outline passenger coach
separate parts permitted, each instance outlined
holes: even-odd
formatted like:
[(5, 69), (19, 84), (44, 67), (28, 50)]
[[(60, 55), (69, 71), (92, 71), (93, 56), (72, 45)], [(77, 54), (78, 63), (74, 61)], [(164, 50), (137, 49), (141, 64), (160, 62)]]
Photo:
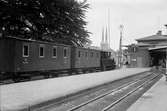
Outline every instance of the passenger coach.
[(78, 47), (73, 47), (71, 51), (72, 52), (71, 56), (72, 55), (71, 59), (72, 63), (71, 61), (71, 67), (73, 71), (84, 71), (82, 72), (88, 71), (92, 71), (99, 70), (100, 68), (100, 66), (101, 54), (99, 50), (90, 49)]
[(44, 72), (50, 72), (54, 71), (67, 70), (71, 68), (71, 47), (66, 45), (59, 44), (48, 42), (38, 41), (21, 39), (17, 38), (9, 37), (5, 37), (7, 38), (0, 38), (0, 49), (2, 54), (0, 54), (0, 60), (1, 62), (0, 67), (1, 77), (3, 74), (3, 77), (11, 77), (11, 75), (18, 76), (21, 74), (38, 74)]

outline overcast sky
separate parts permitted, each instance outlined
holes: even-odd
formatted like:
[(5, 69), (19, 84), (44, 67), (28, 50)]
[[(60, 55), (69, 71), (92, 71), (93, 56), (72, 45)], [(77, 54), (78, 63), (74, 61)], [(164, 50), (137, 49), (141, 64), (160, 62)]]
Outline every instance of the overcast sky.
[(111, 48), (115, 50), (118, 49), (119, 45), (119, 36), (120, 38), (119, 31), (119, 25), (122, 24), (124, 25), (124, 27), (123, 44), (130, 44), (135, 42), (135, 39), (155, 34), (158, 30), (165, 30), (164, 24), (167, 24), (167, 0), (88, 0), (89, 5), (90, 3), (90, 8), (86, 14), (86, 21), (88, 22), (87, 29), (93, 34), (89, 36), (92, 41), (94, 46), (100, 46), (102, 32), (102, 28), (107, 26), (108, 22), (108, 12), (110, 12), (110, 33), (111, 45), (110, 43)]

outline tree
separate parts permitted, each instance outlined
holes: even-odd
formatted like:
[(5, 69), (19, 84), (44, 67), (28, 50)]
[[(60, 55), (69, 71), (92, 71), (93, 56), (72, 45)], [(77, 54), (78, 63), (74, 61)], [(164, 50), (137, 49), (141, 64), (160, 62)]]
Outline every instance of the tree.
[(70, 45), (81, 46), (82, 46), (87, 43), (90, 43), (89, 37), (89, 33), (85, 28), (85, 27), (87, 23), (84, 19), (85, 19), (85, 13), (90, 5), (85, 2), (78, 2), (75, 0), (0, 0), (0, 32), (5, 36), (14, 36), (24, 38), (30, 38), (40, 40), (56, 41), (62, 43)]

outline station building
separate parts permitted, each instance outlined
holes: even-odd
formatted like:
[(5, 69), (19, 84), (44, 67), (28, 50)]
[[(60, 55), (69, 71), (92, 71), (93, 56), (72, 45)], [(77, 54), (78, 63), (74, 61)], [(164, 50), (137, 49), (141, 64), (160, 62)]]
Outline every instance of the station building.
[(167, 64), (167, 35), (163, 35), (162, 32), (163, 31), (159, 31), (154, 35), (153, 35), (145, 37), (138, 39), (136, 39), (137, 43), (138, 44), (133, 44), (125, 46), (127, 47), (127, 55), (128, 67), (148, 67), (159, 66), (165, 68), (166, 68)]

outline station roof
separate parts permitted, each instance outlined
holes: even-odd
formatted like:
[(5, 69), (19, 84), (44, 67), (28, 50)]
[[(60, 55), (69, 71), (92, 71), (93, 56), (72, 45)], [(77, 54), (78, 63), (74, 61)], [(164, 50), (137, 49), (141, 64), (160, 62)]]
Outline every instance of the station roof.
[(122, 46), (125, 47), (129, 47), (133, 45), (139, 47), (147, 47), (151, 46), (151, 44), (143, 43), (136, 43), (138, 44), (125, 45)]
[(156, 50), (163, 49), (167, 49), (167, 46), (155, 46), (157, 47), (149, 48), (149, 50)]
[(137, 41), (148, 41), (161, 40), (166, 40), (167, 42), (167, 35), (150, 35), (152, 36), (148, 36), (138, 39), (135, 40)]
[(142, 43), (137, 43), (136, 46), (140, 46), (138, 47), (143, 46), (150, 46), (152, 44)]

